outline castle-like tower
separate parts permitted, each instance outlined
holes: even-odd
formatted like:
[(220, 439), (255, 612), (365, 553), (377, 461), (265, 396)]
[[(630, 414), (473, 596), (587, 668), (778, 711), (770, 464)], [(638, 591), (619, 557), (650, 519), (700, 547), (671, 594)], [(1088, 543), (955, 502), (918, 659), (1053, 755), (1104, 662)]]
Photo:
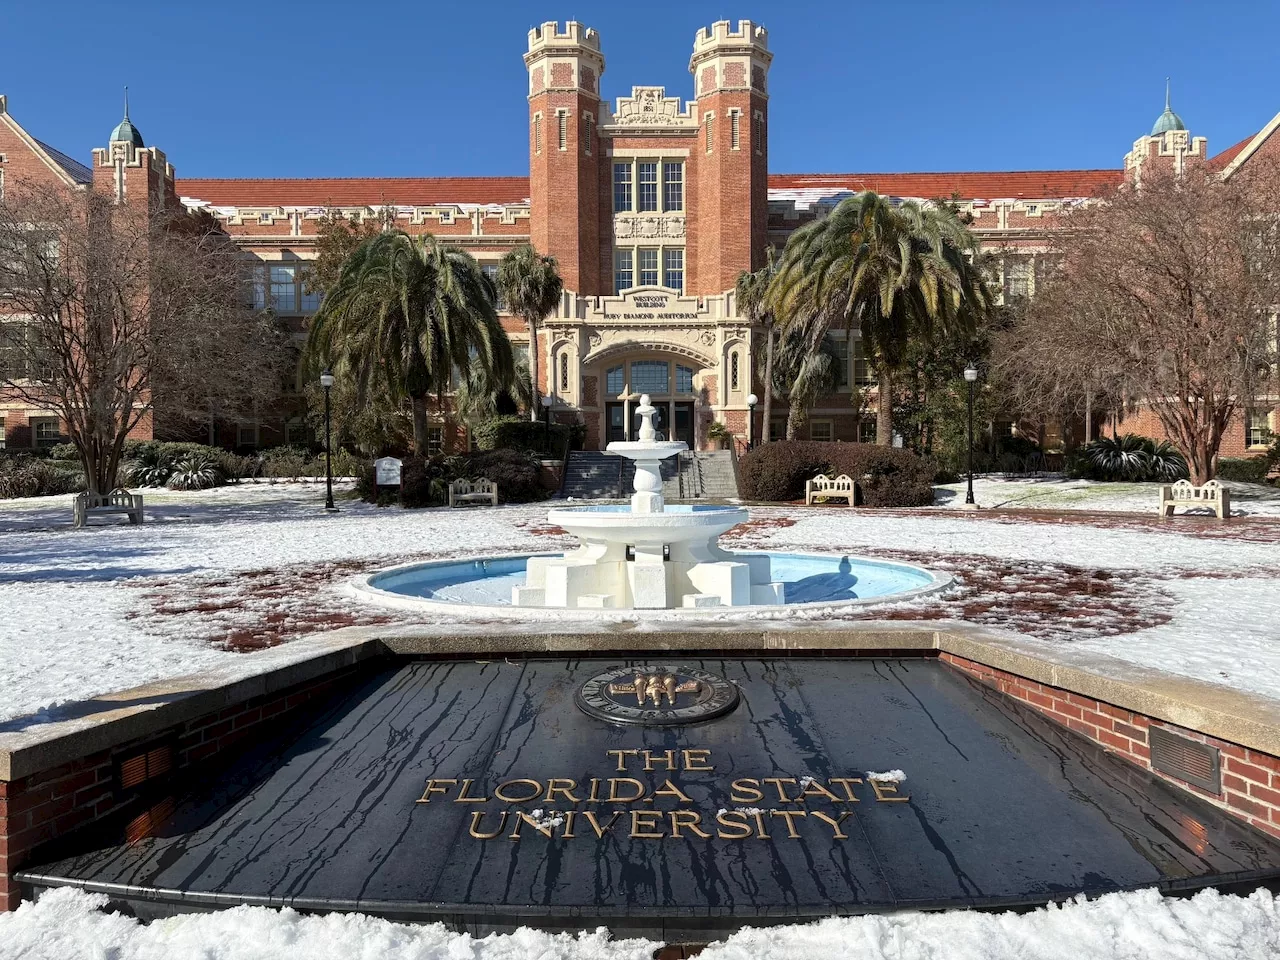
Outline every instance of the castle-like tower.
[(529, 74), (529, 137), (531, 221), (530, 238), (536, 250), (556, 256), (565, 288), (584, 294), (603, 294), (600, 266), (601, 151), (596, 134), (600, 116), (599, 82), (605, 66), (597, 31), (570, 20), (562, 33), (554, 20), (530, 31), (525, 61)]
[(123, 120), (112, 131), (108, 147), (93, 150), (93, 188), (114, 198), (117, 203), (135, 205), (140, 209), (163, 209), (178, 203), (175, 185), (175, 170), (157, 147), (147, 147), (141, 134), (130, 120), (128, 98), (126, 89)]
[(1207, 139), (1203, 137), (1192, 137), (1180, 116), (1171, 110), (1169, 86), (1167, 81), (1165, 110), (1157, 119), (1150, 134), (1135, 141), (1132, 149), (1124, 158), (1125, 177), (1132, 183), (1140, 183), (1144, 174), (1150, 171), (1167, 170), (1179, 175), (1191, 165), (1204, 162), (1207, 155)]
[(753, 270), (761, 264), (767, 243), (767, 77), (771, 60), (765, 28), (747, 20), (740, 20), (735, 31), (727, 20), (717, 22), (697, 33), (689, 68), (694, 77), (696, 101), (694, 111), (701, 127), (700, 143), (694, 149), (697, 209), (690, 226), (690, 243), (697, 255), (693, 264), (691, 293), (714, 294), (733, 288), (740, 270)]

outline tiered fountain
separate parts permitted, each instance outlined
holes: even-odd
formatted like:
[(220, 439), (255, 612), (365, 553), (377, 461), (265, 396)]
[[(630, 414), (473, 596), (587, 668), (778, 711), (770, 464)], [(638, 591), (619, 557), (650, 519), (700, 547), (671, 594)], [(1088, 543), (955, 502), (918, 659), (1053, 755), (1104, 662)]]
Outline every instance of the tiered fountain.
[(727, 607), (784, 603), (784, 585), (771, 579), (769, 556), (738, 556), (722, 549), (716, 542), (719, 536), (749, 517), (746, 508), (705, 506), (665, 506), (659, 462), (688, 448), (683, 441), (658, 441), (652, 422), (655, 409), (644, 394), (636, 411), (642, 421), (638, 440), (609, 443), (607, 450), (635, 461), (636, 471), (630, 506), (591, 506), (551, 510), (548, 519), (580, 540), (578, 549), (558, 557), (530, 557), (525, 585), (513, 587), (513, 605), (530, 607), (609, 609), (651, 609)]

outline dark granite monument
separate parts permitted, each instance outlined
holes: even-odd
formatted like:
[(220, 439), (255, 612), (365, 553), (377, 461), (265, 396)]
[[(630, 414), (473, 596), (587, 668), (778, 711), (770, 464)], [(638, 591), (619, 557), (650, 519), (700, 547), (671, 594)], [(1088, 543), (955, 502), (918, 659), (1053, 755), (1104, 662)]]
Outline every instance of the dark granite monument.
[(706, 938), (744, 925), (903, 908), (1006, 907), (1142, 886), (1179, 890), (1280, 877), (1280, 844), (940, 663), (929, 659), (673, 659), (662, 660), (406, 661), (365, 679), (246, 751), (235, 763), (171, 785), (146, 836), (123, 837), (123, 822), (72, 837), (55, 858), (19, 875), (36, 888), (67, 884), (103, 891), (143, 915), (249, 902), (447, 922), (480, 933), (526, 924), (550, 928), (612, 927), (616, 934)]

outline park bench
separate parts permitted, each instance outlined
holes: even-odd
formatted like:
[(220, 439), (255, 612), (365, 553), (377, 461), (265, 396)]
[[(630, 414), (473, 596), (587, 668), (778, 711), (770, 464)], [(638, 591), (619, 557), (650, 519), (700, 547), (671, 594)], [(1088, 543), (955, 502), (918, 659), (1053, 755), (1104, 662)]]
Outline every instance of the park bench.
[(78, 528), (86, 526), (90, 515), (107, 514), (126, 514), (131, 524), (139, 524), (143, 522), (143, 496), (139, 494), (132, 494), (122, 488), (117, 488), (106, 494), (83, 492), (77, 495), (74, 502), (74, 526)]
[(843, 474), (832, 479), (822, 473), (805, 483), (805, 505), (812, 505), (817, 499), (836, 500), (845, 500), (851, 508), (855, 504), (855, 483), (849, 476)]
[(487, 502), (496, 506), (498, 502), (497, 484), (483, 477), (476, 480), (467, 480), (463, 479), (452, 481), (449, 486), (449, 507), (455, 507), (463, 504)]
[(1159, 514), (1163, 517), (1170, 517), (1174, 515), (1174, 510), (1177, 506), (1192, 507), (1208, 507), (1213, 509), (1220, 520), (1230, 518), (1230, 492), (1216, 480), (1211, 480), (1202, 486), (1195, 486), (1187, 480), (1180, 480), (1172, 485), (1161, 486)]

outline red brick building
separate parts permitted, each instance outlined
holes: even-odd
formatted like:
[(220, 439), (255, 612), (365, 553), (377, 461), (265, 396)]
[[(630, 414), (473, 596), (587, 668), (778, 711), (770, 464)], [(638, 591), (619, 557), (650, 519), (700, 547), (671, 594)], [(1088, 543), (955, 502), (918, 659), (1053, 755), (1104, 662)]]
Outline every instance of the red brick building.
[[(605, 62), (600, 36), (584, 24), (548, 22), (528, 32), (529, 177), (316, 179), (177, 179), (161, 151), (144, 146), (130, 123), (86, 168), (27, 135), (0, 105), (0, 178), (55, 177), (75, 188), (115, 189), (124, 197), (163, 196), (214, 213), (240, 244), (255, 273), (257, 302), (302, 325), (319, 303), (302, 281), (302, 268), (313, 255), (319, 219), (329, 210), (379, 220), (390, 210), (398, 227), (461, 245), (490, 272), (511, 247), (528, 242), (559, 260), (566, 291), (560, 307), (539, 333), (543, 392), (554, 398), (557, 418), (585, 423), (590, 448), (628, 434), (632, 394), (648, 393), (656, 400), (663, 432), (701, 448), (713, 419), (745, 437), (760, 336), (739, 313), (733, 286), (740, 271), (758, 268), (770, 243), (780, 248), (792, 231), (861, 189), (905, 199), (957, 198), (987, 249), (1002, 253), (1001, 285), (1005, 296), (1033, 295), (1046, 230), (1062, 210), (1156, 164), (1180, 168), (1204, 162), (1227, 177), (1258, 156), (1280, 153), (1280, 117), (1215, 157), (1167, 106), (1150, 135), (1139, 138), (1116, 169), (914, 174), (768, 174), (770, 52), (767, 31), (757, 23), (721, 21), (697, 32), (690, 61), (694, 99), (684, 100), (661, 87), (637, 86), (611, 104), (599, 97)], [(874, 405), (860, 404), (871, 382), (855, 335), (839, 342), (844, 361), (840, 390), (812, 409), (804, 431), (812, 439), (867, 439), (874, 427)], [(234, 445), (264, 446), (302, 438), (306, 431), (295, 405), (234, 426)], [(1261, 448), (1266, 432), (1277, 428), (1274, 396), (1251, 402), (1223, 444), (1224, 456)], [(40, 414), (0, 402), (10, 446), (42, 442)], [(532, 349), (522, 321), (503, 318), (519, 350)], [(1125, 427), (1159, 436), (1154, 417)], [(436, 443), (453, 442), (442, 423), (432, 428)], [(775, 408), (774, 434), (780, 434), (786, 411)]]

